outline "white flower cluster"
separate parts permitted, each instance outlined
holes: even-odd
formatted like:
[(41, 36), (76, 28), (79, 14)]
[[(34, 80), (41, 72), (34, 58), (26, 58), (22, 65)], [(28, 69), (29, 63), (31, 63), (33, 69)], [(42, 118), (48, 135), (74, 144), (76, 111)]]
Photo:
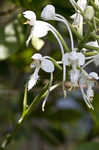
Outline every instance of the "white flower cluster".
[[(88, 74), (84, 69), (87, 65), (93, 62), (97, 65), (99, 65), (99, 54), (94, 56), (89, 57), (85, 57), (83, 53), (85, 51), (87, 51), (87, 49), (82, 48), (81, 52), (77, 52), (77, 48), (74, 48), (74, 43), (71, 29), (70, 28), (68, 21), (62, 16), (61, 15), (56, 13), (55, 11), (55, 7), (52, 5), (47, 5), (43, 10), (41, 14), (41, 18), (47, 21), (48, 20), (53, 20), (63, 22), (66, 27), (68, 30), (70, 36), (71, 44), (71, 51), (67, 53), (64, 52), (64, 47), (62, 42), (58, 34), (58, 31), (50, 24), (44, 21), (38, 20), (36, 18), (36, 14), (32, 11), (29, 10), (22, 13), (27, 20), (26, 24), (28, 24), (32, 26), (30, 34), (26, 42), (27, 47), (30, 41), (33, 37), (38, 38), (45, 37), (50, 30), (57, 40), (59, 44), (62, 56), (61, 63), (63, 66), (63, 84), (66, 80), (66, 66), (71, 66), (71, 70), (69, 72), (70, 80), (72, 84), (72, 87), (80, 87), (84, 100), (88, 107), (94, 109), (91, 102), (92, 102), (94, 95), (93, 87), (94, 87), (96, 82), (99, 78), (98, 74), (94, 72), (92, 72)], [(37, 53), (32, 56), (33, 61), (31, 65), (31, 68), (35, 68), (34, 72), (30, 77), (30, 78), (28, 82), (28, 90), (31, 90), (36, 84), (39, 78), (39, 70), (41, 69), (46, 72), (51, 74), (50, 75), (50, 79), (48, 91), (43, 104), (43, 109), (44, 111), (44, 106), (46, 101), (49, 94), (50, 88), (52, 84), (53, 78), (53, 73), (55, 69), (54, 62), (53, 63), (49, 56), (42, 56), (41, 54)], [(86, 10), (90, 7), (88, 6), (87, 5), (87, 0), (78, 0), (76, 4), (75, 0), (70, 0), (70, 2), (74, 8), (76, 12), (75, 14), (70, 17), (74, 20), (73, 25), (80, 34), (83, 35), (83, 20), (84, 20), (83, 16), (80, 12), (81, 9), (81, 11), (86, 13), (86, 11), (88, 12), (86, 17), (90, 20), (92, 18), (94, 13), (91, 11), (93, 10)], [(85, 44), (90, 46), (99, 47), (98, 42), (96, 41), (92, 41)], [(96, 5), (98, 5), (99, 1), (95, 1)], [(93, 14), (90, 14), (92, 12)], [(87, 64), (86, 62), (87, 59)]]

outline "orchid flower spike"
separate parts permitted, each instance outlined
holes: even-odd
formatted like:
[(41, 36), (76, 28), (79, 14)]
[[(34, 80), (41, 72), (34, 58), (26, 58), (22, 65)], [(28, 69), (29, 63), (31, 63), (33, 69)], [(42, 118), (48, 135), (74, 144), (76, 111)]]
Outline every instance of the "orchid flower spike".
[[(94, 109), (91, 103), (94, 97), (94, 93), (93, 88), (94, 87), (97, 80), (99, 80), (99, 77), (97, 73), (93, 72), (92, 72), (88, 74), (87, 73), (86, 71), (85, 73), (83, 72), (80, 77), (79, 83), (83, 98), (84, 98), (84, 100), (88, 107), (94, 110)], [(87, 87), (86, 91), (84, 91), (84, 87), (86, 86)]]
[(76, 12), (76, 13), (71, 16), (71, 20), (72, 18), (74, 20), (73, 25), (77, 30), (79, 34), (83, 35), (83, 17), (80, 13), (77, 7), (77, 6), (84, 12), (87, 6), (87, 0), (78, 0), (76, 4), (75, 0), (70, 0), (71, 3), (74, 8), (75, 8)]
[[(33, 11), (33, 16), (32, 16), (32, 12), (31, 11), (27, 11), (26, 10), (23, 14), (25, 18), (27, 18), (29, 21), (27, 23), (33, 26), (31, 30), (31, 32), (29, 36), (27, 41), (26, 42), (27, 46), (28, 45), (30, 40), (31, 40), (32, 37), (34, 37), (38, 38), (43, 37), (47, 35), (48, 31), (51, 31), (52, 33), (56, 38), (59, 44), (61, 50), (62, 56), (63, 58), (64, 54), (64, 49), (60, 39), (57, 34), (58, 32), (52, 25), (46, 22), (42, 21), (36, 20), (36, 14), (34, 18), (34, 15), (35, 14)], [(63, 62), (63, 79), (64, 81), (65, 76), (64, 78), (65, 71), (65, 67), (64, 66), (65, 66)], [(29, 12), (30, 12), (30, 14), (31, 16), (29, 16)]]
[(38, 53), (37, 53), (32, 56), (33, 62), (31, 65), (31, 68), (35, 68), (34, 72), (30, 77), (29, 81), (28, 82), (28, 91), (32, 89), (36, 84), (38, 79), (39, 79), (39, 75), (38, 75), (40, 68), (45, 71), (45, 72), (50, 73), (51, 78), (50, 79), (49, 85), (48, 92), (46, 96), (42, 105), (42, 109), (44, 112), (44, 107), (50, 91), (50, 88), (52, 84), (53, 79), (54, 65), (52, 62), (53, 61), (51, 61), (46, 58), (45, 57), (47, 56), (43, 57), (42, 56), (42, 55)]
[(30, 41), (33, 37), (38, 38), (43, 37), (48, 33), (49, 29), (48, 25), (44, 22), (42, 21), (38, 21), (36, 20), (36, 16), (34, 12), (32, 11), (28, 11), (30, 10), (23, 12), (24, 17), (29, 20), (24, 24), (28, 24), (32, 26), (31, 32), (29, 36), (27, 41), (26, 42), (27, 47)]
[(55, 11), (55, 7), (53, 5), (49, 4), (47, 5), (46, 5), (42, 11), (41, 16), (42, 19), (47, 20), (53, 20), (61, 22), (65, 24), (67, 28), (70, 35), (71, 43), (71, 49), (73, 50), (74, 49), (74, 45), (72, 33), (68, 22), (66, 19), (67, 18), (65, 18), (61, 15), (56, 13)]
[(77, 68), (79, 67), (83, 65), (84, 65), (85, 61), (85, 57), (82, 53), (76, 52), (75, 51), (73, 52), (64, 54), (63, 60), (66, 66), (70, 66), (71, 64), (72, 68), (70, 72), (69, 71), (70, 75), (70, 79), (72, 83), (73, 87), (77, 87), (78, 85), (78, 81), (80, 73), (80, 70)]

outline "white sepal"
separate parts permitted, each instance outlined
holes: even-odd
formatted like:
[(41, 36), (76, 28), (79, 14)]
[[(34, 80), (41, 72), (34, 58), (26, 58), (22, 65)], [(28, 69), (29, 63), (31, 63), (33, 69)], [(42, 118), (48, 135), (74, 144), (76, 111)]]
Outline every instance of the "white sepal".
[(48, 24), (46, 22), (40, 21), (36, 21), (35, 25), (34, 26), (32, 31), (32, 35), (37, 38), (43, 37), (47, 35), (48, 31), (50, 30)]
[(36, 68), (34, 72), (30, 77), (30, 78), (28, 82), (28, 91), (32, 89), (36, 84), (39, 78), (38, 73), (39, 69)]
[(41, 65), (42, 70), (44, 70), (46, 72), (50, 73), (54, 71), (54, 65), (51, 61), (47, 59), (43, 59)]
[(65, 53), (63, 56), (62, 61), (63, 61), (65, 65), (70, 65), (69, 56), (71, 55), (69, 53)]
[(78, 52), (77, 55), (77, 57), (79, 61), (77, 62), (79, 62), (79, 66), (80, 66), (84, 65), (85, 61), (85, 56), (81, 53)]
[(41, 54), (37, 53), (35, 53), (32, 57), (32, 59), (37, 60), (42, 60), (42, 58), (43, 58)]
[(86, 8), (87, 4), (87, 0), (78, 0), (77, 3), (78, 5), (81, 9), (83, 12)]
[(44, 8), (42, 11), (41, 15), (41, 19), (42, 18), (45, 20), (53, 20), (56, 14), (55, 13), (55, 7), (54, 6), (49, 4), (50, 5), (48, 5), (45, 7)]
[(30, 19), (36, 20), (36, 16), (34, 12), (29, 10), (28, 10), (24, 12), (23, 13), (24, 17), (27, 19), (32, 20)]
[(78, 82), (80, 71), (81, 70), (76, 70), (78, 69), (74, 70), (73, 69), (69, 72), (70, 74), (70, 79), (72, 83), (72, 84), (74, 87), (78, 86)]
[(96, 72), (93, 72), (89, 73), (89, 79), (92, 79), (99, 80), (99, 77), (97, 73)]

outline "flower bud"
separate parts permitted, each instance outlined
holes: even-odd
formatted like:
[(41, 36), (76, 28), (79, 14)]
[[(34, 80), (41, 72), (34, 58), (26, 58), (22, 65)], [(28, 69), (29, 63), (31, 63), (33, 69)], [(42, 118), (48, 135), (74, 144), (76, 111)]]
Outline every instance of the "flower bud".
[(91, 6), (87, 6), (86, 10), (85, 11), (85, 17), (89, 20), (93, 19), (95, 13), (93, 7)]

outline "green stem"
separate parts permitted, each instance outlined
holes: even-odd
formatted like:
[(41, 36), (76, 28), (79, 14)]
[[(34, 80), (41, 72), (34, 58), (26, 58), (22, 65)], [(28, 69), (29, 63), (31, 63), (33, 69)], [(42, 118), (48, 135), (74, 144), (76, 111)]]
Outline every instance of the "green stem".
[(99, 47), (90, 46), (88, 45), (84, 45), (83, 47), (90, 50), (94, 50), (99, 51)]
[[(6, 145), (10, 144), (14, 137), (21, 127), (24, 121), (27, 120), (27, 119), (30, 114), (30, 112), (31, 114), (34, 109), (37, 103), (38, 104), (39, 103), (41, 99), (45, 97), (47, 92), (48, 87), (48, 83), (42, 90), (39, 94), (39, 95), (36, 96), (30, 106), (28, 107), (24, 113), (22, 113), (22, 117), (20, 119), (16, 124), (16, 126), (14, 130), (11, 132), (13, 133), (7, 134), (0, 147), (1, 150), (3, 150), (8, 146)], [(52, 86), (50, 91), (54, 90), (56, 88), (62, 84), (60, 83), (58, 84), (57, 84), (53, 86)]]
[(59, 32), (57, 32), (57, 34), (61, 41), (64, 48), (65, 52), (70, 52), (70, 50), (67, 45), (63, 38)]
[(91, 32), (91, 28), (89, 28), (89, 29), (86, 33), (84, 37), (83, 36), (82, 40), (79, 41), (78, 49), (79, 47), (80, 51), (82, 49), (84, 44), (87, 43), (90, 37), (90, 34), (89, 33)]
[(87, 56), (93, 56), (99, 54), (99, 52), (95, 51), (93, 52), (85, 52), (84, 55)]
[(27, 83), (25, 86), (24, 98), (23, 103), (23, 112), (25, 112), (27, 108)]

